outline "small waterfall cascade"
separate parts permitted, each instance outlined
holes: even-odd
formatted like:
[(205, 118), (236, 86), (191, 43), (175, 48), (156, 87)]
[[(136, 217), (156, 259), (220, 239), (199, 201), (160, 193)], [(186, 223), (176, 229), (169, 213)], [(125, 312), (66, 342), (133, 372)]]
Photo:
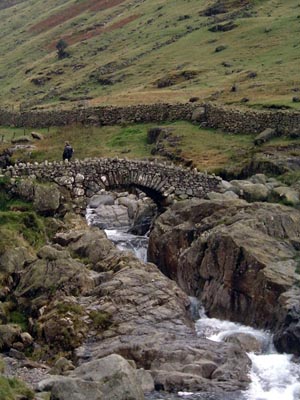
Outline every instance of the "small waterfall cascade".
[(147, 261), (147, 256), (148, 236), (140, 236), (131, 234), (127, 232), (114, 229), (106, 229), (105, 231), (108, 238), (109, 239), (116, 244), (117, 248), (121, 250), (127, 251), (131, 251), (141, 260), (145, 262)]
[[(104, 229), (107, 236), (112, 242), (116, 244), (117, 248), (124, 251), (130, 251), (134, 253), (139, 259), (145, 262), (147, 261), (147, 255), (148, 239), (147, 235), (135, 235), (128, 232), (131, 226), (127, 225), (117, 228), (112, 225)], [(97, 225), (97, 223), (101, 217), (95, 213), (94, 209), (88, 207), (86, 210), (86, 220), (89, 225)]]
[(204, 336), (211, 340), (219, 342), (224, 340), (228, 337), (237, 334), (243, 333), (252, 336), (260, 343), (261, 353), (250, 352), (248, 355), (252, 362), (252, 368), (250, 373), (251, 383), (248, 390), (242, 394), (241, 400), (300, 400), (300, 364), (293, 363), (293, 356), (288, 354), (281, 354), (277, 353), (273, 345), (272, 336), (269, 332), (258, 330), (250, 327), (227, 321), (223, 321), (213, 318), (208, 318), (205, 313), (202, 307), (199, 313), (200, 318), (196, 323), (196, 329), (198, 336)]

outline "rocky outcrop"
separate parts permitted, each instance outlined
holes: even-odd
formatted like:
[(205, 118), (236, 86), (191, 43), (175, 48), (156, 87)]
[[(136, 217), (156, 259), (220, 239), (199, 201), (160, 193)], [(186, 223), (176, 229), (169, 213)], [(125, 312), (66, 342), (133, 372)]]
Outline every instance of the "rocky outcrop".
[(263, 201), (283, 203), (284, 204), (297, 207), (300, 202), (300, 193), (299, 186), (296, 184), (288, 186), (273, 177), (268, 177), (261, 173), (252, 176), (246, 180), (232, 180), (229, 182), (223, 180), (220, 184), (220, 192), (223, 194), (217, 193), (208, 193), (206, 197), (210, 199), (217, 198), (224, 198), (224, 194), (229, 200), (229, 197), (233, 198), (232, 194), (235, 193), (235, 195), (248, 201), (248, 202)]
[[(86, 363), (99, 361), (112, 354), (117, 354), (134, 363), (139, 370), (139, 380), (144, 382), (143, 390), (151, 390), (151, 378), (156, 388), (168, 391), (191, 390), (219, 393), (244, 389), (249, 383), (248, 373), (251, 361), (240, 346), (232, 343), (214, 343), (206, 339), (197, 337), (190, 315), (190, 301), (186, 294), (171, 280), (163, 275), (154, 264), (141, 262), (133, 254), (119, 251), (107, 239), (103, 231), (86, 226), (80, 217), (66, 213), (63, 225), (52, 241), (40, 248), (36, 255), (18, 266), (17, 278), (8, 294), (3, 293), (3, 301), (8, 304), (8, 298), (13, 298), (15, 308), (26, 317), (29, 332), (35, 341), (30, 346), (33, 355), (42, 361), (51, 360), (62, 354), (72, 360), (76, 366), (80, 365), (78, 375), (62, 368), (61, 372), (64, 376), (49, 388), (53, 395), (66, 397), (71, 389), (78, 393), (91, 390), (91, 398), (102, 394), (108, 399), (104, 386), (111, 391), (116, 390), (120, 394), (129, 392), (126, 388), (120, 389), (113, 376), (104, 378), (100, 389), (97, 383), (83, 377), (92, 371)], [(6, 341), (5, 348), (8, 352), (13, 350), (23, 332), (19, 332), (11, 343)], [(22, 349), (18, 344), (17, 350), (22, 353)], [(110, 369), (106, 367), (102, 370), (107, 373)]]
[(295, 307), (300, 295), (299, 283), (300, 279), (298, 263), (300, 227), (300, 214), (297, 210), (276, 204), (250, 203), (240, 200), (217, 200), (213, 201), (201, 200), (177, 203), (158, 218), (150, 235), (149, 252), (149, 259), (157, 264), (166, 275), (175, 280), (185, 292), (199, 296), (210, 315), (280, 332), (284, 330), (286, 336), (293, 337), (294, 345), (289, 347), (286, 340), (281, 340), (281, 349), (297, 351), (295, 343), (299, 346), (297, 331), (300, 315)]

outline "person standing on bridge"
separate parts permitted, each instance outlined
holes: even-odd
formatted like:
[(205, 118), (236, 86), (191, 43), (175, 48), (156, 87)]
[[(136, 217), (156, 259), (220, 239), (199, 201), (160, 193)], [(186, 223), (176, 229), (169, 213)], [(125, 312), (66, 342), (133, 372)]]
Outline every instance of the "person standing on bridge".
[(72, 147), (69, 143), (70, 142), (65, 142), (65, 145), (63, 153), (63, 161), (67, 159), (69, 162), (71, 159), (74, 151)]

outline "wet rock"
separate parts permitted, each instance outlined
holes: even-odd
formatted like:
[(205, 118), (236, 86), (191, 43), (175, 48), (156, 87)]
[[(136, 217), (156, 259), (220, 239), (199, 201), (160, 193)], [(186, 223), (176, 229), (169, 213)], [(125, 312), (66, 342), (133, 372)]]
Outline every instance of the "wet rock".
[(254, 336), (250, 334), (246, 333), (234, 333), (229, 335), (224, 338), (224, 341), (227, 342), (233, 343), (238, 345), (242, 347), (241, 348), (247, 352), (261, 353), (262, 351), (262, 343)]
[(89, 203), (89, 207), (94, 208), (96, 208), (100, 206), (101, 205), (113, 205), (115, 200), (115, 199), (112, 195), (108, 195), (103, 194), (99, 195), (94, 195), (91, 199)]
[[(300, 214), (298, 210), (276, 204), (254, 203), (249, 204), (242, 200), (228, 201), (219, 201), (195, 200), (175, 204), (157, 219), (150, 235), (148, 255), (150, 260), (155, 262), (165, 274), (175, 280), (188, 294), (200, 296), (210, 316), (230, 319), (254, 326), (276, 330), (286, 325), (286, 317), (289, 313), (292, 296), (290, 289), (299, 285), (299, 275), (295, 272), (297, 267), (297, 251), (294, 246), (294, 241), (299, 235)], [(277, 302), (284, 294), (286, 301)]]
[(96, 224), (102, 229), (109, 229), (127, 226), (128, 227), (130, 226), (130, 222), (127, 207), (120, 205), (112, 205), (108, 206), (104, 205), (99, 205), (96, 210), (96, 213), (101, 216), (101, 220)]

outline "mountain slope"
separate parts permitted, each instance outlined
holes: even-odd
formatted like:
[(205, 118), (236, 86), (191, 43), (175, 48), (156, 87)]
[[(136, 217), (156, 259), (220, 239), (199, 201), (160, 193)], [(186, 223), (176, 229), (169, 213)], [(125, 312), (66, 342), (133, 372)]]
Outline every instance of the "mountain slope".
[[(297, 0), (218, 0), (214, 1), (198, 0), (48, 0), (46, 4), (40, 0), (8, 0), (1, 2), (0, 13), (1, 28), (0, 37), (0, 105), (5, 106), (26, 108), (45, 106), (70, 106), (79, 101), (86, 105), (109, 104), (124, 104), (160, 101), (186, 101), (193, 96), (225, 102), (246, 102), (250, 104), (280, 104), (297, 107), (298, 103), (292, 100), (300, 89), (299, 52), (300, 9)], [(57, 56), (56, 45), (61, 38), (69, 45), (66, 50), (70, 56), (59, 60)]]

